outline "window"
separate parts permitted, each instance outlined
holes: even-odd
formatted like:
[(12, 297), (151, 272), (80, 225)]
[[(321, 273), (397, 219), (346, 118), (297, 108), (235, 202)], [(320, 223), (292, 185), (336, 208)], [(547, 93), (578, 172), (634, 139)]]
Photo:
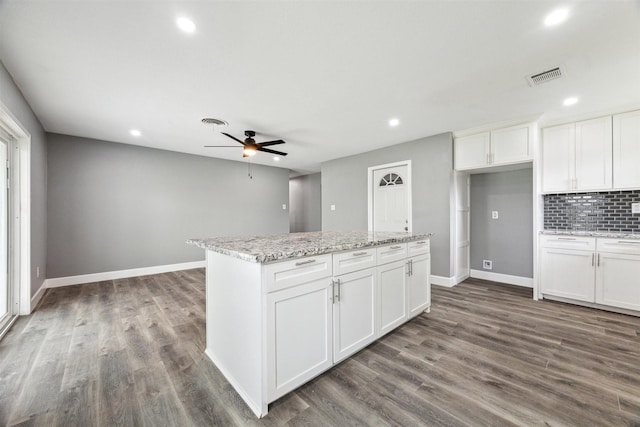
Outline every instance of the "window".
[(402, 177), (394, 173), (389, 173), (382, 178), (379, 184), (380, 187), (390, 186), (397, 185), (402, 185), (403, 183)]

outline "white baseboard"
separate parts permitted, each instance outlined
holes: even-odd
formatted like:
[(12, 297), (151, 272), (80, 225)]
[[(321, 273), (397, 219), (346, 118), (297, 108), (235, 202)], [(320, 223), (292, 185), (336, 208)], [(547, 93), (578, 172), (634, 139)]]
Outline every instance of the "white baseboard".
[(45, 288), (49, 288), (73, 285), (134, 277), (155, 274), (206, 267), (206, 261), (199, 261), (175, 264), (139, 268), (124, 270), (97, 273), (81, 275), (46, 279), (43, 285)]
[(30, 302), (29, 315), (34, 310), (42, 298), (47, 288), (47, 280), (44, 280), (40, 287), (32, 297)]
[(455, 278), (453, 277), (448, 277), (432, 275), (430, 276), (431, 284), (436, 285), (448, 287), (452, 287), (456, 285)]
[(470, 277), (493, 281), (515, 285), (524, 287), (533, 288), (533, 279), (524, 277), (490, 272), (480, 270), (470, 269)]

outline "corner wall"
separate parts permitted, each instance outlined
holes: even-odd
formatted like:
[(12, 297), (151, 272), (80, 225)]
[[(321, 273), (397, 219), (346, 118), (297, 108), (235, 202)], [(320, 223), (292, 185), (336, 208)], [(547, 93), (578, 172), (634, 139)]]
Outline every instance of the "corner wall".
[[(451, 133), (444, 133), (361, 154), (338, 159), (323, 163), (321, 168), (322, 202), (322, 231), (351, 230), (368, 230), (367, 172), (369, 167), (384, 164), (408, 160), (412, 160), (412, 190), (413, 232), (434, 232), (431, 242), (431, 252), (432, 274), (438, 276), (451, 277), (450, 260), (450, 192), (453, 169), (453, 141)], [(336, 205), (336, 211), (330, 211), (330, 205)]]
[(254, 234), (287, 233), (289, 229), (289, 214), (281, 205), (288, 203), (289, 173), (287, 169), (253, 165), (254, 179), (248, 179), (246, 163), (211, 158), (123, 144), (57, 134), (48, 134), (49, 153), (48, 176), (48, 209), (49, 229), (48, 252), (48, 278), (54, 278), (183, 263), (204, 260), (204, 250), (184, 244), (188, 238)]

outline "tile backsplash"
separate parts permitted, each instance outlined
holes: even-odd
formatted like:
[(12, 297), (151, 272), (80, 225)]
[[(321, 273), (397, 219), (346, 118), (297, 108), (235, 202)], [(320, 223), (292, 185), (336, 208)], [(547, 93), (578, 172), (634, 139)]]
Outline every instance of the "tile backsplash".
[(620, 232), (640, 232), (640, 214), (632, 214), (632, 203), (640, 203), (640, 190), (632, 190), (630, 191), (616, 191), (544, 195), (544, 229), (550, 230), (595, 231)]

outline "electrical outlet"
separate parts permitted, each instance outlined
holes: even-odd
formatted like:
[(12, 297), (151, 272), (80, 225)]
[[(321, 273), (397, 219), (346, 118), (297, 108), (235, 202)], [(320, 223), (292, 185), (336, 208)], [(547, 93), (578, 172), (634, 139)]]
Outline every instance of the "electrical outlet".
[(632, 209), (632, 213), (635, 214), (640, 214), (640, 203), (632, 203), (631, 205)]
[(286, 204), (282, 204), (282, 209), (285, 210), (287, 209), (287, 205)]
[(334, 205), (330, 205), (330, 209), (331, 211), (335, 211), (336, 210), (336, 206)]
[(36, 268), (36, 277), (39, 278), (40, 276), (40, 268), (38, 265)]
[(492, 261), (490, 260), (483, 260), (483, 269), (490, 270), (492, 270)]
[(499, 212), (497, 211), (492, 211), (492, 219), (498, 219), (499, 217)]

